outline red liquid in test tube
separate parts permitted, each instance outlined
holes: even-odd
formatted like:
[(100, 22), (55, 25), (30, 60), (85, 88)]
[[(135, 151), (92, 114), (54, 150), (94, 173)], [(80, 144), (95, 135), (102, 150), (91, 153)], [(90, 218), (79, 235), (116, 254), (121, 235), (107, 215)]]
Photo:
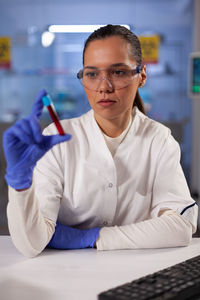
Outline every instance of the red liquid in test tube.
[(61, 125), (57, 114), (55, 108), (54, 108), (49, 95), (45, 96), (42, 99), (44, 106), (46, 106), (50, 115), (51, 118), (55, 125), (57, 129), (59, 134), (61, 135), (65, 135), (65, 133)]

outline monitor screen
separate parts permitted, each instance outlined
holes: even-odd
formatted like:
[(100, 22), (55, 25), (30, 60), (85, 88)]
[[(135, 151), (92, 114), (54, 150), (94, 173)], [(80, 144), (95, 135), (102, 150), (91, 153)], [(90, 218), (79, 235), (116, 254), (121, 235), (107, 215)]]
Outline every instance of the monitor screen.
[(190, 67), (190, 92), (191, 96), (199, 96), (200, 99), (200, 53), (193, 53), (191, 54)]

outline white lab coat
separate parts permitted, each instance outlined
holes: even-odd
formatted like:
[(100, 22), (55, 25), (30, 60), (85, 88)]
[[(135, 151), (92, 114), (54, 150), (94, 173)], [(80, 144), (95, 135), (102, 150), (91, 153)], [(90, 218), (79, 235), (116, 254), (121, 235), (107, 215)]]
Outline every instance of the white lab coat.
[[(43, 216), (54, 222), (58, 219), (61, 223), (79, 228), (90, 228), (96, 226), (110, 226), (131, 224), (157, 217), (162, 210), (173, 210), (184, 216), (192, 225), (195, 232), (197, 217), (197, 206), (190, 195), (184, 175), (180, 165), (180, 151), (179, 146), (172, 136), (168, 128), (142, 114), (138, 109), (134, 107), (133, 114), (134, 120), (125, 138), (118, 148), (114, 156), (112, 156), (107, 146), (103, 135), (94, 118), (94, 114), (92, 110), (80, 117), (61, 121), (65, 131), (72, 134), (72, 140), (55, 146), (38, 163), (35, 172), (35, 179), (36, 193)], [(51, 134), (56, 133), (55, 125), (51, 124), (44, 133)]]
[[(194, 232), (196, 231), (198, 207), (191, 197), (180, 164), (180, 151), (179, 146), (172, 136), (168, 128), (150, 119), (137, 109), (133, 108), (133, 122), (122, 142), (118, 147), (113, 157), (105, 141), (103, 134), (94, 118), (93, 110), (78, 118), (62, 121), (63, 130), (73, 135), (72, 140), (55, 146), (38, 162), (34, 172), (34, 178), (32, 186), (27, 190), (19, 192), (9, 187), (9, 202), (7, 211), (10, 234), (15, 245), (24, 255), (31, 257), (38, 255), (46, 246), (52, 237), (57, 220), (64, 224), (85, 229), (97, 226), (102, 227), (96, 244), (98, 250), (152, 248), (184, 246), (188, 245)], [(57, 133), (53, 123), (45, 130), (45, 134), (53, 134)]]

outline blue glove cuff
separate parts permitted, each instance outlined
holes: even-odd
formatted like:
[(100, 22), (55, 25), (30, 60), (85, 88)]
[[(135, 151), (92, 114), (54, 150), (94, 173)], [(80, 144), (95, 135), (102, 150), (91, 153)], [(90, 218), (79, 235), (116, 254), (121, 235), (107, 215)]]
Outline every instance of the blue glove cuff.
[(100, 229), (102, 228), (98, 227), (92, 228), (86, 230), (78, 229), (66, 225), (60, 224), (58, 221), (55, 230), (55, 232), (51, 240), (47, 246), (51, 248), (62, 249), (76, 249), (89, 248), (93, 248), (98, 237)]
[(16, 170), (15, 172), (12, 168), (11, 171), (8, 167), (7, 169), (7, 172), (5, 176), (5, 179), (8, 185), (15, 189), (25, 189), (30, 187), (32, 183), (32, 179), (33, 167), (32, 168), (28, 168), (30, 169), (26, 171), (24, 170), (21, 172)]
[(83, 244), (85, 243), (89, 245), (86, 247), (93, 248), (94, 248), (95, 243), (99, 235), (99, 232), (101, 228), (99, 227), (94, 227), (96, 228), (91, 228), (87, 230), (83, 230), (85, 231), (85, 235), (84, 233), (82, 240), (83, 238)]

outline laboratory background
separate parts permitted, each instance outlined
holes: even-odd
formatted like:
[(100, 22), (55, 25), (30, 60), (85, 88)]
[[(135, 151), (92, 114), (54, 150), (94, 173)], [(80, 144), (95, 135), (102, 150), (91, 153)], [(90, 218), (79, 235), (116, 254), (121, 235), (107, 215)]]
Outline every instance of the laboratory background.
[[(5, 129), (19, 119), (29, 114), (36, 95), (40, 89), (46, 88), (53, 100), (56, 109), (60, 118), (71, 118), (79, 116), (90, 109), (88, 102), (83, 89), (76, 76), (77, 72), (82, 68), (82, 51), (84, 43), (93, 25), (120, 24), (128, 26), (141, 40), (144, 62), (147, 67), (147, 80), (145, 86), (140, 89), (140, 94), (144, 102), (147, 115), (169, 127), (173, 135), (180, 145), (181, 151), (181, 164), (193, 197), (199, 204), (200, 192), (200, 122), (199, 118), (200, 108), (200, 89), (193, 95), (190, 90), (191, 72), (191, 54), (200, 52), (200, 0), (103, 0), (99, 1), (89, 0), (0, 0), (0, 235), (8, 235), (6, 212), (7, 200), (7, 186), (4, 179), (6, 164), (2, 147), (2, 135)], [(51, 122), (48, 113), (44, 110), (41, 120), (42, 129)], [(200, 60), (197, 60), (197, 69), (200, 69)], [(64, 27), (52, 25), (69, 25)], [(86, 29), (83, 25), (88, 25)]]

